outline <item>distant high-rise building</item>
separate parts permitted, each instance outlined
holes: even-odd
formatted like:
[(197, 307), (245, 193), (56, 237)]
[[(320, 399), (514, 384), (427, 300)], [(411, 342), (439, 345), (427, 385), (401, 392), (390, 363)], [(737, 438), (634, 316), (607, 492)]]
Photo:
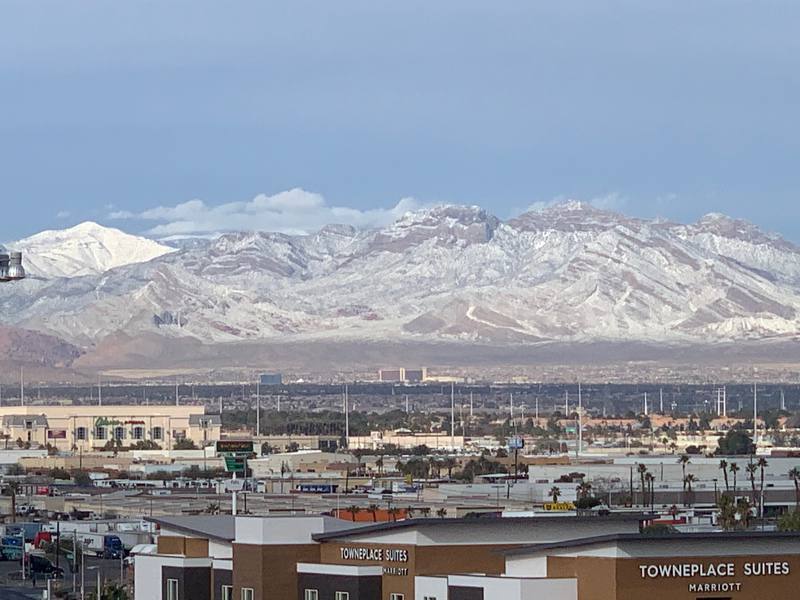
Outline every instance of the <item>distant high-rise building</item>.
[(397, 368), (380, 369), (378, 373), (380, 382), (421, 382), (427, 378), (427, 368), (405, 368), (401, 367)]
[(282, 373), (264, 373), (259, 376), (260, 385), (282, 385)]

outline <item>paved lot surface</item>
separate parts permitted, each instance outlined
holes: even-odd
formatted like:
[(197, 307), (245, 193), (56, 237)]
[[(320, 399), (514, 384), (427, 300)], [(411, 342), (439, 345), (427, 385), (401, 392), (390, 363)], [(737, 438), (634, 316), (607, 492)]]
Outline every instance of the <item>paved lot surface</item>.
[[(2, 561), (0, 565), (0, 600), (19, 600), (35, 598), (41, 600), (47, 582), (41, 578), (37, 578), (37, 587), (34, 588), (31, 580), (21, 581), (20, 563), (16, 561)], [(85, 589), (87, 594), (95, 589), (98, 569), (101, 575), (101, 581), (119, 581), (120, 575), (120, 566), (118, 560), (110, 560), (90, 558), (86, 560)], [(70, 592), (73, 588), (73, 576), (69, 562), (61, 558), (60, 565), (65, 571), (64, 578), (53, 583)], [(80, 593), (81, 572), (76, 572), (74, 577), (76, 594)]]

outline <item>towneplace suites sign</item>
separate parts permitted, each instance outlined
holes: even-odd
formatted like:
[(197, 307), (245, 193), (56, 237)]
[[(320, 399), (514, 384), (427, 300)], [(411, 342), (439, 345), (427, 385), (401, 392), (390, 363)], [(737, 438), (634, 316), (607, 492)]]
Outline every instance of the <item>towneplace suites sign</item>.
[[(687, 585), (689, 592), (700, 593), (732, 592), (741, 591), (743, 586), (742, 579), (747, 578), (783, 577), (791, 574), (791, 568), (789, 563), (784, 561), (748, 561), (738, 565), (733, 562), (710, 562), (706, 563), (692, 562), (665, 564), (640, 564), (638, 568), (642, 579), (651, 580), (695, 579)], [(696, 581), (703, 579), (712, 579), (724, 581)]]
[[(341, 547), (340, 552), (341, 560), (352, 561), (371, 561), (383, 563), (389, 562), (400, 563), (407, 563), (409, 560), (408, 550), (397, 548), (365, 547)], [(408, 568), (401, 566), (383, 565), (383, 574), (387, 575), (408, 576)]]

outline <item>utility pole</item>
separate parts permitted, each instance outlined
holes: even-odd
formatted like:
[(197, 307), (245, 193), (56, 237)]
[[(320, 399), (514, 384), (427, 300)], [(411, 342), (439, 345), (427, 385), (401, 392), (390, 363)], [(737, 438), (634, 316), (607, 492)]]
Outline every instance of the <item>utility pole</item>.
[(24, 397), (24, 367), (20, 367), (20, 396), (21, 406), (25, 406)]
[(754, 396), (753, 399), (753, 405), (754, 409), (753, 416), (753, 439), (754, 447), (758, 448), (757, 447), (758, 439), (757, 411), (757, 402), (758, 398), (757, 393), (757, 382), (754, 382), (753, 389)]
[(350, 435), (349, 428), (349, 395), (348, 384), (345, 384), (344, 399), (345, 423), (345, 439), (346, 447), (349, 448), (349, 439)]
[(659, 411), (662, 415), (663, 413), (663, 388), (659, 388)]
[(565, 390), (565, 418), (569, 417), (569, 394), (568, 390)]
[(472, 419), (474, 415), (473, 408), (473, 393), (474, 392), (470, 391), (470, 419)]
[(261, 431), (260, 426), (260, 380), (257, 380), (256, 393), (256, 405), (257, 403), (256, 410), (256, 436), (259, 436)]
[(644, 416), (648, 416), (648, 407), (647, 396), (647, 392), (644, 392)]
[(582, 451), (582, 398), (581, 385), (579, 381), (578, 386), (578, 448), (577, 452), (579, 456)]
[(455, 416), (454, 393), (454, 383), (455, 382), (451, 381), (451, 448), (455, 448), (454, 438), (455, 436)]
[(175, 403), (176, 407), (179, 406), (179, 384), (177, 380), (176, 379), (175, 392)]
[(102, 389), (100, 377), (98, 375), (98, 406), (102, 406)]

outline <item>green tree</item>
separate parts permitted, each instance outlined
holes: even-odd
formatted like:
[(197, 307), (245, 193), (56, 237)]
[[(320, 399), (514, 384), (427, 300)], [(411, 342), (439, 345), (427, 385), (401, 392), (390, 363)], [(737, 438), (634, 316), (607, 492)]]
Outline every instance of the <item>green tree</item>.
[(174, 444), (173, 448), (176, 450), (196, 450), (197, 447), (194, 441), (188, 438), (182, 438), (177, 440)]
[(755, 449), (750, 436), (748, 433), (739, 428), (733, 428), (728, 431), (724, 437), (720, 438), (718, 448), (716, 451), (716, 455), (731, 456), (753, 455)]
[(781, 515), (778, 521), (778, 530), (781, 531), (796, 532), (800, 531), (800, 511), (796, 510)]
[(553, 503), (557, 503), (559, 498), (561, 495), (561, 491), (559, 487), (555, 486), (554, 486), (550, 488), (549, 494), (552, 499)]

